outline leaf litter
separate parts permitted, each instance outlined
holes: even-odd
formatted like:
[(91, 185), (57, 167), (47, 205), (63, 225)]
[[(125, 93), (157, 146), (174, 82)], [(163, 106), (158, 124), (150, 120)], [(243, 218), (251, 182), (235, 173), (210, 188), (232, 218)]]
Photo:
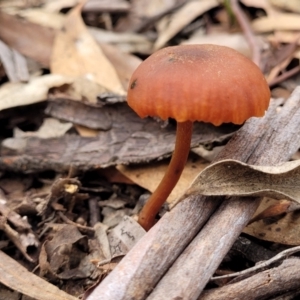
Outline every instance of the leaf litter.
[[(222, 44), (236, 49), (251, 58), (252, 53), (244, 31), (239, 27), (228, 6), (218, 1), (119, 1), (102, 2), (90, 1), (77, 5), (78, 1), (5, 1), (0, 2), (0, 78), (0, 119), (1, 129), (0, 187), (3, 192), (0, 209), (1, 229), (1, 282), (14, 290), (37, 299), (75, 299), (70, 294), (77, 296), (107, 275), (118, 262), (144, 233), (135, 221), (138, 209), (153, 190), (165, 170), (174, 140), (175, 126), (172, 120), (166, 124), (150, 119), (141, 120), (126, 106), (126, 91), (130, 76), (139, 63), (156, 49), (170, 45), (190, 43), (205, 43)], [(231, 173), (225, 168), (222, 172), (213, 165), (206, 169), (186, 192), (211, 193), (229, 195), (249, 195), (265, 197), (253, 220), (243, 231), (261, 240), (288, 245), (299, 245), (297, 228), (299, 218), (295, 201), (300, 200), (297, 189), (298, 171), (297, 161), (288, 163), (288, 172), (281, 165), (271, 170), (264, 166), (246, 166), (237, 162), (230, 162)], [(297, 85), (299, 69), (299, 10), (297, 2), (242, 0), (243, 8), (255, 33), (255, 42), (261, 50), (261, 67), (271, 86), (274, 97), (287, 97)], [(169, 200), (169, 204), (182, 195), (193, 180), (209, 163), (198, 155), (208, 158), (226, 143), (238, 128), (229, 124), (219, 127), (199, 123), (195, 125), (190, 159), (181, 182)], [(223, 181), (231, 177), (230, 187), (206, 172), (220, 173)], [(58, 285), (62, 278), (66, 284)]]

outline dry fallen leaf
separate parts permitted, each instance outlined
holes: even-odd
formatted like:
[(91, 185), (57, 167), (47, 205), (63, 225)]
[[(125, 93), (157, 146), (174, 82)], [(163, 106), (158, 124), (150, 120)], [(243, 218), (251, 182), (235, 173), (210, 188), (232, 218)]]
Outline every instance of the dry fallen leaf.
[(288, 0), (290, 1), (282, 0), (269, 0), (269, 2), (273, 5), (278, 7), (284, 10), (287, 10), (300, 13), (300, 4), (299, 0)]
[(287, 162), (278, 166), (271, 167), (269, 166), (256, 166), (250, 165), (231, 159), (218, 162), (211, 165), (201, 172), (192, 184), (185, 194), (190, 195), (195, 193), (210, 196), (219, 196), (223, 195), (230, 196), (259, 196), (263, 197), (267, 196), (277, 199), (288, 199), (293, 201), (300, 202), (300, 160)]
[(146, 21), (153, 20), (157, 16), (173, 8), (179, 0), (151, 0), (153, 1), (145, 0), (131, 0), (130, 2), (131, 6), (128, 15), (118, 21), (116, 28), (116, 31), (125, 32), (134, 32), (139, 31), (140, 28), (144, 27)]
[(268, 40), (272, 43), (276, 44), (283, 43), (289, 44), (292, 43), (297, 43), (297, 45), (300, 45), (299, 32), (297, 31), (286, 31), (282, 30), (284, 31), (276, 31), (268, 36)]
[(300, 30), (300, 16), (299, 14), (287, 13), (279, 13), (274, 15), (263, 17), (262, 17), (255, 19), (252, 23), (252, 27), (255, 31), (260, 33), (273, 31), (276, 30)]
[(124, 217), (132, 214), (132, 209), (128, 208), (120, 209), (115, 209), (111, 207), (106, 206), (102, 208), (101, 213), (101, 214), (103, 217), (102, 223), (107, 226), (110, 229), (116, 226), (121, 223)]
[[(269, 205), (266, 209), (265, 209), (261, 212), (257, 214), (256, 212), (255, 216), (250, 220), (249, 224), (256, 222), (260, 220), (273, 218), (277, 218), (282, 215), (289, 212), (295, 211), (300, 209), (300, 204), (289, 200), (284, 200), (286, 199), (275, 201), (277, 200), (269, 199), (274, 201), (277, 203)], [(269, 198), (265, 198), (263, 199), (267, 199)]]
[[(300, 180), (300, 160), (287, 162), (278, 166), (271, 167), (267, 166), (256, 166), (250, 165), (234, 160), (224, 160), (211, 165), (201, 172), (183, 196), (177, 202), (189, 195), (196, 194), (202, 194), (208, 196), (252, 196), (271, 197), (275, 199), (264, 198), (255, 215), (253, 220), (256, 220), (256, 216), (260, 216), (265, 209), (271, 205), (278, 204), (284, 204), (289, 201), (281, 199), (288, 199), (294, 201), (295, 205), (300, 203), (300, 190), (299, 186)], [(299, 212), (288, 213), (285, 217), (272, 215), (266, 219), (255, 221), (246, 227), (244, 232), (261, 239), (278, 243), (292, 245), (298, 245), (300, 242), (298, 230), (300, 222)], [(282, 208), (281, 213), (287, 212)], [(270, 212), (274, 214), (274, 209)]]
[(31, 58), (40, 63), (44, 66), (49, 66), (49, 59), (51, 55), (51, 51), (53, 43), (53, 30), (27, 21), (22, 19), (17, 16), (14, 16), (0, 12), (0, 37), (7, 45), (23, 54), (24, 55)]
[(108, 236), (110, 247), (112, 257), (121, 255), (125, 255), (138, 241), (146, 232), (138, 223), (128, 216), (124, 216), (121, 222), (114, 228), (109, 232)]
[(51, 138), (63, 136), (65, 133), (73, 127), (73, 123), (62, 122), (56, 119), (52, 118), (45, 118), (43, 122), (43, 123), (38, 130), (33, 132), (29, 131), (25, 132), (18, 128), (14, 128), (14, 137), (18, 138), (19, 137), (30, 137), (28, 136), (43, 138)]
[[(122, 165), (117, 166), (118, 170), (127, 177), (140, 186), (152, 192), (155, 190), (165, 173), (169, 162), (163, 161), (165, 162), (152, 163), (151, 165), (141, 166), (131, 166), (127, 167)], [(201, 158), (195, 159), (189, 159), (178, 182), (176, 186), (168, 198), (168, 202), (171, 203), (175, 199), (182, 195), (182, 194), (190, 184), (195, 177), (208, 165), (208, 162)]]
[[(242, 3), (247, 6), (252, 7), (260, 8), (265, 10), (268, 16), (272, 14), (277, 13), (273, 7), (272, 6), (269, 0), (241, 0)], [(287, 0), (283, 0), (285, 1)], [(297, 1), (299, 0), (295, 0)]]
[(47, 99), (48, 92), (50, 88), (57, 87), (66, 84), (70, 84), (74, 80), (69, 77), (64, 76), (56, 74), (54, 75), (45, 75), (31, 80), (27, 83), (11, 83), (3, 84), (0, 89), (0, 111), (8, 108), (20, 106), (27, 105), (44, 101)]
[[(276, 217), (260, 220), (252, 223), (246, 227), (243, 231), (246, 233), (259, 239), (287, 245), (299, 245), (300, 241), (299, 228), (300, 224), (299, 211), (295, 211), (287, 214)], [(262, 212), (269, 207), (278, 203), (278, 200), (271, 199), (266, 197), (262, 201), (259, 207), (254, 216), (254, 218)]]
[(130, 54), (121, 52), (118, 48), (109, 44), (101, 44), (101, 46), (102, 50), (107, 57), (116, 69), (118, 75), (123, 85), (124, 89), (126, 89), (127, 90), (131, 76), (136, 68), (137, 68), (142, 61), (142, 60)]
[(158, 38), (155, 43), (154, 48), (156, 50), (164, 46), (166, 42), (172, 38), (186, 26), (190, 23), (197, 17), (201, 15), (210, 9), (215, 8), (213, 7), (219, 6), (219, 2), (216, 0), (199, 0), (195, 1), (189, 1), (170, 17), (169, 15), (163, 19), (163, 22), (166, 22), (166, 19), (169, 19), (167, 26), (160, 32)]
[(74, 127), (78, 133), (81, 137), (95, 137), (99, 134), (99, 130), (88, 128), (88, 127), (75, 124)]
[(34, 263), (35, 259), (34, 255), (29, 255), (28, 251), (28, 247), (32, 247), (32, 249), (34, 249), (38, 248), (39, 244), (39, 242), (35, 236), (33, 232), (23, 233), (19, 230), (21, 232), (19, 232), (13, 228), (11, 226), (7, 221), (6, 217), (2, 216), (3, 211), (4, 210), (2, 210), (0, 218), (0, 231), (4, 233), (7, 238), (18, 248), (23, 255), (29, 262)]
[[(152, 47), (152, 42), (145, 36), (141, 34), (134, 33), (128, 32), (115, 32), (93, 27), (89, 27), (88, 30), (99, 44), (104, 44), (117, 47), (123, 53), (151, 53)], [(138, 59), (138, 56), (134, 56), (135, 59)]]
[(104, 260), (109, 260), (112, 258), (111, 255), (110, 247), (107, 234), (108, 228), (109, 227), (99, 222), (98, 222), (94, 225), (95, 233), (95, 237), (99, 243), (99, 247), (103, 255)]
[(95, 105), (99, 103), (97, 97), (102, 94), (109, 93), (109, 90), (100, 85), (96, 82), (87, 78), (83, 77), (75, 77), (71, 85), (65, 85), (61, 88), (63, 89), (57, 88), (52, 89), (49, 98), (51, 99), (55, 99), (59, 98), (75, 100), (78, 101), (88, 103)]
[(117, 12), (122, 13), (128, 13), (129, 10), (131, 5), (127, 0), (101, 0), (103, 1), (95, 0), (91, 0), (87, 1), (83, 8), (83, 12), (93, 12), (100, 13), (104, 12), (113, 13), (117, 11)]
[(47, 256), (49, 271), (54, 274), (59, 278), (63, 279), (76, 278), (84, 278), (90, 275), (93, 271), (93, 266), (90, 262), (90, 268), (84, 268), (82, 261), (86, 255), (83, 249), (86, 249), (86, 245), (87, 241), (86, 236), (81, 234), (76, 226), (67, 224), (55, 224), (55, 230), (52, 231), (53, 238), (45, 243), (45, 249)]
[(244, 36), (244, 35), (238, 33), (234, 34), (226, 33), (219, 33), (207, 35), (203, 35), (203, 32), (202, 35), (194, 35), (189, 38), (190, 39), (185, 40), (182, 44), (213, 44), (225, 46), (232, 48), (238, 51), (248, 57), (251, 57), (251, 51), (249, 47), (249, 45)]
[(72, 9), (65, 18), (65, 22), (63, 27), (57, 34), (55, 38), (50, 66), (52, 73), (62, 74), (77, 77), (84, 76), (94, 81), (113, 92), (120, 94), (126, 94), (119, 79), (115, 69), (91, 35), (87, 29), (81, 17), (81, 12), (82, 4)]
[(0, 282), (10, 288), (35, 299), (42, 300), (75, 300), (79, 298), (74, 297), (59, 289), (55, 286), (30, 272), (24, 267), (13, 259), (4, 253), (5, 252), (0, 251)]
[(266, 75), (266, 79), (268, 83), (272, 83), (272, 82), (280, 73), (281, 72), (285, 70), (286, 68), (291, 62), (294, 57), (294, 53), (292, 53), (282, 61), (277, 63), (276, 64), (270, 71), (268, 75), (267, 77)]
[[(131, 185), (135, 184), (134, 183), (134, 182), (124, 175), (118, 170), (114, 166), (112, 167), (104, 168), (99, 170), (99, 171), (100, 176), (103, 176), (108, 181), (112, 183), (123, 183)], [(102, 205), (106, 201), (110, 202), (110, 199), (114, 203), (119, 201), (119, 199), (114, 199), (109, 198), (108, 200), (103, 200), (101, 201)], [(98, 205), (101, 206), (101, 204)], [(112, 207), (115, 208), (117, 207)]]
[(76, 4), (80, 2), (80, 0), (52, 0), (50, 1), (45, 1), (44, 5), (43, 6), (46, 11), (51, 12), (59, 12), (64, 8), (72, 7), (76, 5)]
[(154, 0), (150, 1), (146, 0), (133, 0), (134, 6), (133, 4), (132, 8), (136, 14), (143, 17), (144, 18), (150, 18), (158, 14), (162, 13), (176, 4), (176, 0)]
[(35, 8), (34, 9), (30, 9), (22, 10), (17, 11), (17, 15), (33, 23), (37, 24), (41, 26), (50, 28), (55, 29), (59, 29), (61, 28), (65, 18), (63, 14), (54, 12), (46, 11), (45, 9)]
[(3, 65), (6, 74), (10, 82), (18, 82), (22, 81), (25, 82), (29, 80), (29, 73), (27, 63), (25, 57), (15, 50), (10, 48), (4, 43), (0, 40), (0, 60)]

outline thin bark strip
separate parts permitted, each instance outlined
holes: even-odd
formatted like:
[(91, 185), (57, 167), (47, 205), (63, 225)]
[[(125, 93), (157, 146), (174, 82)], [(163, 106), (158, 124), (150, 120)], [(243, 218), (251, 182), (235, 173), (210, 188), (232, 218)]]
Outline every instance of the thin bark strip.
[[(191, 298), (184, 296), (184, 299), (196, 299), (232, 244), (252, 215), (260, 201), (248, 201), (235, 198), (233, 204), (229, 201), (224, 202), (221, 208), (198, 235), (206, 237), (206, 241), (199, 245), (203, 248), (208, 247), (212, 252), (204, 251), (200, 255), (189, 257), (186, 252), (191, 252), (190, 247), (184, 250), (222, 201), (223, 198), (204, 197), (198, 196), (190, 197), (176, 205), (174, 209), (163, 217), (135, 246), (93, 292), (87, 299), (92, 300), (98, 299), (123, 300), (128, 299), (132, 300), (145, 299), (180, 254), (183, 252), (184, 261), (179, 257), (173, 266), (165, 276), (149, 298), (154, 299), (163, 299), (158, 296), (164, 294), (164, 299), (171, 299), (175, 293), (179, 298), (184, 294), (191, 295)], [(223, 159), (234, 159), (253, 164), (274, 165), (287, 160), (300, 147), (300, 86), (294, 92), (280, 111), (275, 110), (277, 106), (274, 101), (264, 118), (251, 118), (233, 137), (215, 161)], [(186, 269), (183, 277), (177, 273), (178, 267)], [(190, 244), (199, 246), (198, 237)], [(218, 247), (221, 235), (223, 247)], [(190, 269), (193, 264), (203, 265), (199, 268), (195, 266)], [(224, 223), (225, 218), (231, 219)], [(220, 217), (222, 221), (217, 224)], [(226, 237), (221, 234), (226, 232)], [(170, 295), (172, 290), (176, 291)], [(222, 233), (218, 234), (222, 228)]]

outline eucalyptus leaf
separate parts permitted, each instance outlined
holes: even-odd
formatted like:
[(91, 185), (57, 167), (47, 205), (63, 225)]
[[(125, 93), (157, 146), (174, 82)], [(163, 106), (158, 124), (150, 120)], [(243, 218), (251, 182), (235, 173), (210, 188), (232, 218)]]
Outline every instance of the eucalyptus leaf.
[(191, 185), (189, 189), (185, 192), (185, 196), (189, 195), (198, 194), (209, 196), (259, 196), (263, 197), (267, 196), (276, 199), (288, 199), (300, 203), (300, 160), (292, 161), (276, 166), (258, 166), (250, 165), (234, 160), (229, 159), (220, 161), (211, 165), (206, 168), (199, 174)]

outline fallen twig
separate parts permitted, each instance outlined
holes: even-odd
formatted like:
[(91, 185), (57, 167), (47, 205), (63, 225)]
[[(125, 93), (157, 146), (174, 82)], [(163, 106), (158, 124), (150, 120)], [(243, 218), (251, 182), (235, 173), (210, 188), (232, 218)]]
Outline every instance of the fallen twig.
[(288, 71), (287, 71), (282, 74), (278, 76), (270, 82), (269, 81), (269, 86), (271, 87), (280, 83), (286, 80), (300, 72), (300, 66), (297, 66), (292, 69)]
[(245, 37), (249, 44), (250, 48), (252, 52), (252, 61), (261, 68), (261, 50), (259, 44), (258, 44), (255, 36), (251, 27), (248, 19), (244, 12), (242, 10), (238, 2), (238, 0), (232, 0), (230, 1), (232, 10), (236, 17), (242, 30), (243, 30)]
[(241, 299), (253, 300), (260, 299), (275, 299), (275, 296), (287, 291), (295, 291), (298, 295), (300, 284), (300, 275), (299, 271), (300, 263), (300, 259), (294, 257), (285, 260), (280, 266), (261, 272), (248, 278), (238, 282), (204, 292), (198, 300), (215, 300), (224, 299), (228, 300)]
[(82, 225), (72, 221), (66, 216), (62, 213), (63, 212), (58, 211), (58, 214), (61, 219), (67, 224), (68, 224), (72, 225), (76, 227), (81, 231), (85, 233), (89, 233), (94, 234), (95, 232), (94, 228)]
[(261, 271), (272, 264), (281, 260), (295, 253), (300, 251), (300, 246), (295, 246), (297, 247), (290, 248), (283, 251), (279, 253), (270, 259), (266, 261), (261, 262), (252, 267), (242, 271), (229, 274), (225, 275), (212, 277), (211, 280), (212, 281), (231, 278), (239, 276), (250, 275), (257, 272)]

